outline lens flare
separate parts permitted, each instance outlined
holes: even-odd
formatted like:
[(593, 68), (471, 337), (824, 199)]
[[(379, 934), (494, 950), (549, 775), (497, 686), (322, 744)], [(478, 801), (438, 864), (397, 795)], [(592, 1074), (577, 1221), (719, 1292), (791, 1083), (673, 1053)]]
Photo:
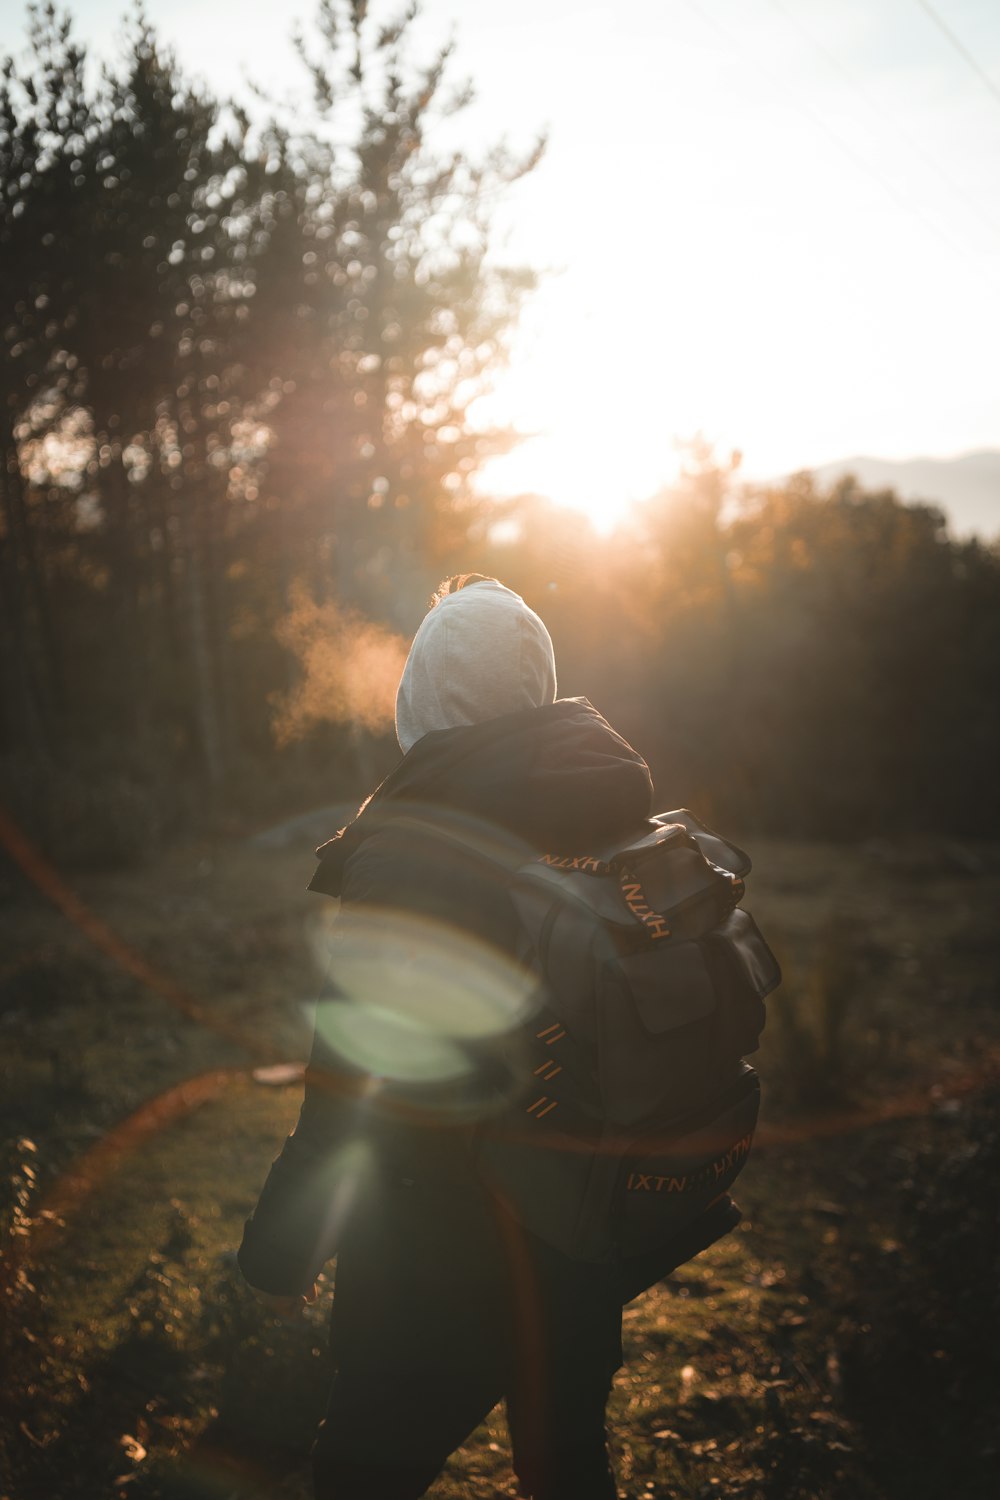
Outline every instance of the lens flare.
[(466, 1075), (469, 1066), (465, 1052), (448, 1038), (434, 1035), (410, 1018), (374, 1005), (330, 1001), (322, 1003), (317, 1012), (317, 1026), (329, 1047), (342, 1059), (354, 1068), (405, 1083), (452, 1082)]
[(520, 1026), (532, 1007), (535, 985), (532, 976), (505, 954), (443, 922), (392, 909), (367, 908), (342, 912), (334, 928), (331, 958), (333, 997), (317, 1006), (316, 1028), (330, 1049), (353, 1068), (404, 1083), (454, 1082), (472, 1074), (481, 1045), (499, 1040)]
[(339, 1245), (344, 1227), (350, 1219), (359, 1200), (373, 1180), (375, 1163), (373, 1148), (367, 1140), (354, 1140), (336, 1152), (326, 1165), (321, 1184), (316, 1184), (323, 1192), (328, 1206), (322, 1230), (322, 1252), (328, 1257)]

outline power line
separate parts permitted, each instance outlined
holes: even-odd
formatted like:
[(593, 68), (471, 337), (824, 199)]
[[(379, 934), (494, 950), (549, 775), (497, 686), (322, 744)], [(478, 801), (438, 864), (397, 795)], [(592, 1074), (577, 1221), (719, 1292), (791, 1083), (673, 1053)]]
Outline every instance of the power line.
[(996, 100), (1000, 103), (1000, 88), (985, 71), (974, 56), (938, 14), (927, 0), (915, 0), (946, 37), (953, 47), (965, 61)]
[[(806, 105), (772, 70), (761, 67), (756, 58), (760, 72), (807, 119), (830, 138), (848, 160), (872, 180), (890, 197), (951, 249), (964, 257), (967, 249), (939, 224), (927, 217), (917, 205), (898, 190), (894, 184), (880, 173), (858, 152), (820, 115)], [(688, 5), (702, 18), (739, 45), (741, 39), (735, 38), (732, 29), (713, 15), (705, 11), (698, 0), (687, 0)]]
[(862, 86), (843, 62), (813, 36), (787, 8), (782, 0), (770, 0), (772, 7), (786, 22), (794, 27), (820, 55), (833, 70), (846, 80), (853, 90), (874, 113), (896, 131), (915, 153), (948, 187), (968, 204), (986, 227), (995, 233), (1000, 231), (1000, 223), (984, 214), (981, 203), (969, 192), (947, 174), (937, 161), (926, 152), (918, 140), (906, 129)]

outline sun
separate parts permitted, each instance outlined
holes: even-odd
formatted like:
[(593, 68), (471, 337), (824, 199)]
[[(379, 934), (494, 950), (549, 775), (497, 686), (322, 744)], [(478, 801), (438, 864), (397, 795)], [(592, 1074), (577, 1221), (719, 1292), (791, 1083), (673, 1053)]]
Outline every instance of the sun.
[(609, 534), (622, 517), (629, 501), (622, 474), (605, 456), (583, 454), (579, 446), (557, 432), (530, 437), (510, 453), (489, 461), (478, 476), (477, 488), (481, 493), (501, 497), (528, 494), (544, 496), (558, 504), (584, 513), (599, 533)]
[[(475, 479), (475, 488), (481, 495), (501, 498), (535, 493), (585, 515), (599, 535), (608, 535), (620, 524), (635, 501), (646, 498), (677, 477), (680, 468), (677, 448), (669, 432), (642, 442), (603, 412), (596, 422), (581, 422), (578, 408), (554, 414), (549, 399), (547, 415), (562, 417), (544, 430), (536, 429), (510, 452), (487, 461)], [(504, 412), (500, 420), (523, 431), (530, 428), (525, 407), (519, 402), (519, 413)]]
[(646, 369), (635, 361), (625, 373), (596, 340), (581, 340), (580, 329), (567, 329), (565, 309), (558, 304), (548, 322), (549, 305), (543, 292), (536, 313), (539, 325), (497, 376), (494, 388), (471, 404), (466, 415), (474, 427), (507, 429), (527, 435), (509, 452), (487, 461), (475, 479), (476, 492), (496, 499), (533, 493), (584, 514), (599, 534), (608, 535), (622, 522), (634, 502), (646, 498), (678, 477), (681, 459), (675, 435), (687, 415), (673, 388), (672, 374), (656, 359)]

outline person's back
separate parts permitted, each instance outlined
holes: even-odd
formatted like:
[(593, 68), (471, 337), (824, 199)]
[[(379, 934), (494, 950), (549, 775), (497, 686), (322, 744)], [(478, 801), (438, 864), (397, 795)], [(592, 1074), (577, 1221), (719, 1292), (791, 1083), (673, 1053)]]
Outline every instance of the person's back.
[(240, 1263), (250, 1283), (278, 1297), (302, 1297), (330, 1253), (338, 1252), (333, 1324), (334, 1388), (315, 1452), (316, 1492), (323, 1497), (405, 1497), (422, 1495), (450, 1454), (502, 1397), (507, 1401), (516, 1468), (526, 1492), (539, 1500), (615, 1496), (605, 1443), (604, 1406), (620, 1358), (621, 1286), (615, 1268), (572, 1261), (527, 1234), (484, 1187), (473, 1165), (469, 1136), (505, 1082), (488, 1068), (489, 1040), (517, 1022), (528, 999), (528, 978), (513, 960), (518, 923), (504, 888), (505, 868), (540, 851), (574, 853), (631, 831), (650, 813), (651, 783), (646, 765), (585, 700), (556, 700), (553, 652), (546, 629), (520, 598), (493, 580), (477, 580), (441, 599), (415, 637), (397, 699), (397, 728), (405, 757), (346, 830), (322, 850), (312, 888), (342, 898), (331, 998), (318, 1008), (314, 1053), (300, 1122), (273, 1169), (241, 1246)]

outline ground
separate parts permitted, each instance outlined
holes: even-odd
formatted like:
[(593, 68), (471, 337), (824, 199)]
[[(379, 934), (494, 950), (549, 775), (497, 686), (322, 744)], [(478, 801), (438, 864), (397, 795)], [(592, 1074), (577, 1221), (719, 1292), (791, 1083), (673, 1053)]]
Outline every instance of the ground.
[[(7, 1168), (5, 1328), (0, 1337), (7, 1398), (0, 1440), (0, 1498), (168, 1500), (308, 1495), (308, 1447), (326, 1383), (324, 1328), (333, 1277), (299, 1325), (272, 1322), (241, 1284), (232, 1259), (244, 1218), (297, 1109), (300, 1087), (258, 1070), (303, 1055), (332, 903), (306, 894), (310, 842), (232, 838), (179, 845), (143, 869), (67, 878), (36, 861), (10, 865), (0, 935), (0, 1078)], [(767, 1101), (758, 1145), (737, 1189), (746, 1216), (739, 1230), (627, 1308), (625, 1366), (617, 1378), (609, 1419), (623, 1495), (758, 1500), (915, 1500), (997, 1493), (986, 1378), (997, 1370), (974, 1325), (989, 1276), (977, 1253), (993, 1214), (970, 1201), (993, 1126), (1000, 1023), (996, 992), (1000, 850), (930, 839), (845, 845), (757, 841), (748, 902), (786, 969), (759, 1058)], [(438, 1500), (514, 1495), (502, 1414), (498, 1411), (452, 1461), (431, 1494)]]

